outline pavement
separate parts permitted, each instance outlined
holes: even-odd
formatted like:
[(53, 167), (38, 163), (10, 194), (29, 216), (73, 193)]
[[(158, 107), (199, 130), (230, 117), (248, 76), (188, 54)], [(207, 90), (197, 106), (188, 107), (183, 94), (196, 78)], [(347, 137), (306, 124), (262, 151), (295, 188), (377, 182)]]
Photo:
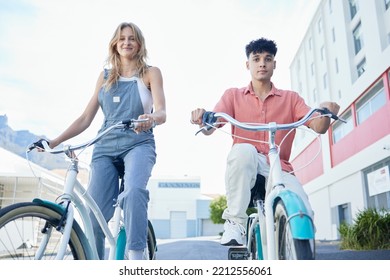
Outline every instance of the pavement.
[(390, 260), (390, 250), (340, 250), (340, 241), (316, 241), (316, 259), (319, 260)]
[[(157, 242), (158, 249), (157, 254), (157, 259), (162, 260), (226, 260), (228, 255), (228, 247), (219, 245), (220, 236), (209, 236), (205, 237), (201, 237), (178, 239), (158, 239)], [(364, 251), (350, 250), (340, 250), (340, 242), (336, 241), (316, 241), (316, 260), (390, 260), (390, 250), (368, 250)]]

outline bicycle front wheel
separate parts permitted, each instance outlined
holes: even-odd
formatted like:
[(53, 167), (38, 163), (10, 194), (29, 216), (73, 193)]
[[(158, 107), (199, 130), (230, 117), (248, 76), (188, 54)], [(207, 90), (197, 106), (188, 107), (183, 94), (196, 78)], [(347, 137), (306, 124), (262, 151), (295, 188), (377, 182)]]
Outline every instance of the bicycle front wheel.
[[(61, 231), (62, 227), (57, 230), (61, 219), (61, 214), (54, 210), (43, 205), (39, 205), (33, 202), (27, 202), (25, 203), (19, 203), (0, 209), (0, 259), (11, 260), (31, 260), (37, 258), (43, 260), (55, 259), (56, 255), (58, 251), (62, 235)], [(79, 225), (74, 221), (71, 232), (64, 259), (87, 259), (86, 238)]]
[(275, 222), (275, 227), (276, 241), (277, 253), (278, 259), (283, 260), (310, 260), (314, 259), (314, 255), (311, 249), (310, 240), (302, 240), (293, 238), (289, 222), (287, 213), (286, 208), (282, 200), (279, 200), (276, 205), (274, 216)]

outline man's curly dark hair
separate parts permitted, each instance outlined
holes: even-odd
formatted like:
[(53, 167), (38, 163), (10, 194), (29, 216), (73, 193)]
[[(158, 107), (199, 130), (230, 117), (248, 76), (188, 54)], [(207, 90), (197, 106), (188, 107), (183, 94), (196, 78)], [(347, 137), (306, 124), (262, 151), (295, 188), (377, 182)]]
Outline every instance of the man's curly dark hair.
[(265, 52), (267, 52), (275, 56), (277, 52), (277, 46), (275, 42), (271, 40), (269, 40), (265, 38), (259, 38), (261, 39), (254, 40), (247, 44), (245, 48), (247, 59), (251, 53), (255, 54)]

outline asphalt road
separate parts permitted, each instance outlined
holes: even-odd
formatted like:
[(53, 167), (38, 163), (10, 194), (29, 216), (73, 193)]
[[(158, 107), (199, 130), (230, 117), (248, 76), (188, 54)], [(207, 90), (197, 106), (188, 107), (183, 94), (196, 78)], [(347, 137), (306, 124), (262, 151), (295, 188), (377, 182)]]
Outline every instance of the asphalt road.
[[(166, 240), (162, 239), (157, 241), (158, 248), (157, 255), (157, 260), (227, 260), (228, 253), (228, 247), (222, 246), (219, 243), (219, 237), (201, 237), (199, 238), (191, 238), (175, 240)], [(345, 250), (340, 250), (337, 242), (317, 242), (316, 251), (316, 259), (319, 260), (390, 260), (390, 250), (359, 251)]]

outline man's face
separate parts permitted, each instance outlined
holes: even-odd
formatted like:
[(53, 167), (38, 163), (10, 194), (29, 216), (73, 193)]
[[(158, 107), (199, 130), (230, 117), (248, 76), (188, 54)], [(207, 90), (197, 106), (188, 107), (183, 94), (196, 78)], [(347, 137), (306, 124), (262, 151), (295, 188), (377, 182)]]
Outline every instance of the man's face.
[(274, 55), (271, 54), (267, 52), (262, 52), (260, 53), (251, 53), (247, 62), (247, 69), (250, 70), (250, 71), (252, 78), (261, 81), (269, 81), (271, 78), (273, 74), (273, 70), (274, 70), (276, 66), (276, 62), (274, 59)]

